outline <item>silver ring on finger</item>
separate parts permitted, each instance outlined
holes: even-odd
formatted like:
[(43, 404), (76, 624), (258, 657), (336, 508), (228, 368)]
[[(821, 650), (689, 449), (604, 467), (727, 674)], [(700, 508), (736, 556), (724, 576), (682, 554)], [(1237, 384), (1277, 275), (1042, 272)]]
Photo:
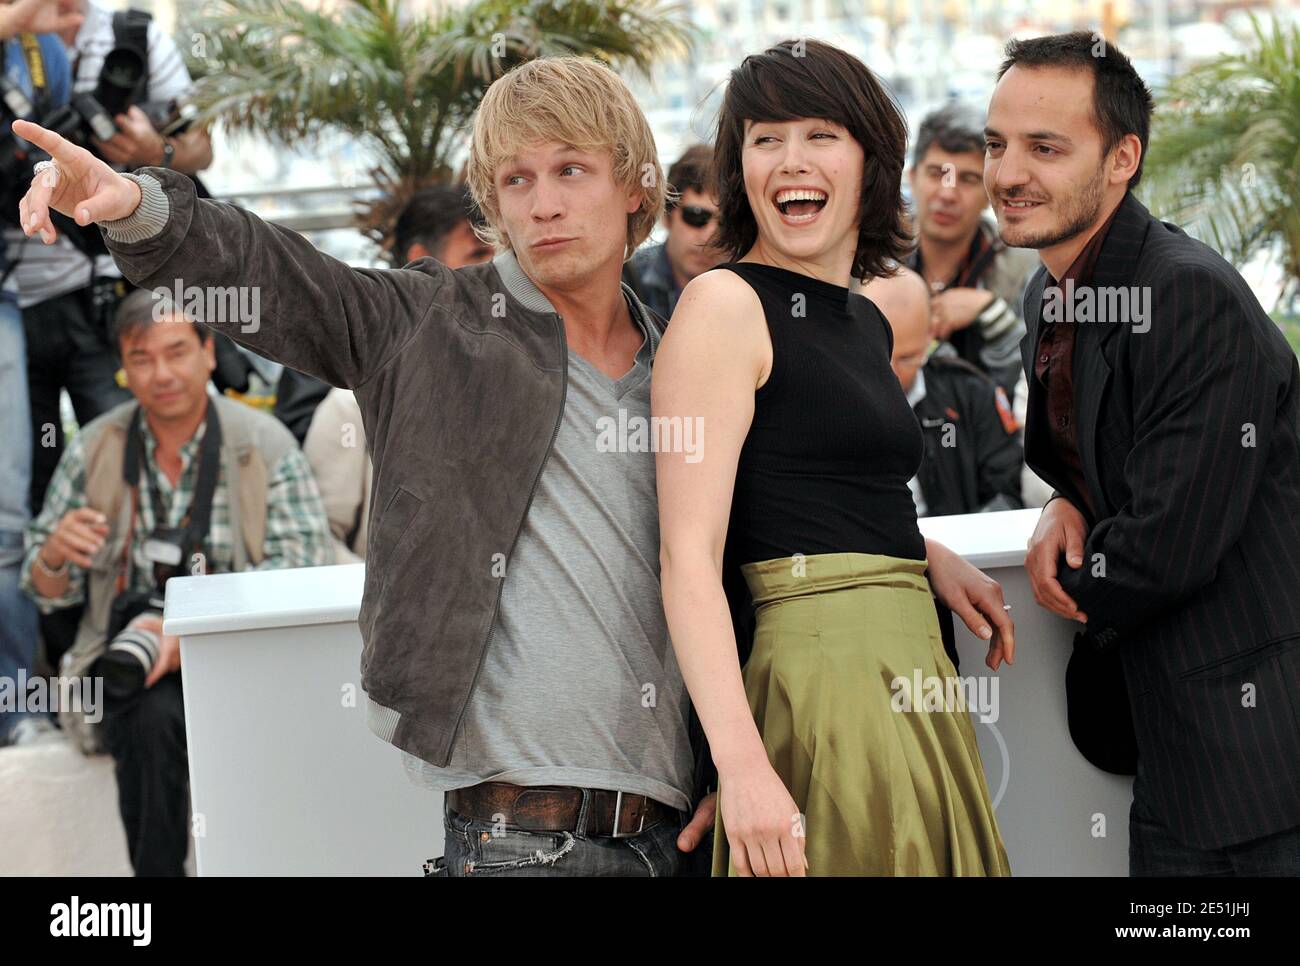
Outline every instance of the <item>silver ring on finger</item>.
[(1003, 604), (1002, 606), (1004, 611), (1008, 612), (1012, 610), (1012, 606), (1009, 604)]
[(54, 188), (58, 183), (61, 173), (56, 161), (52, 160), (46, 160), (37, 163), (34, 167), (33, 172), (33, 182), (44, 175), (45, 181), (45, 187)]

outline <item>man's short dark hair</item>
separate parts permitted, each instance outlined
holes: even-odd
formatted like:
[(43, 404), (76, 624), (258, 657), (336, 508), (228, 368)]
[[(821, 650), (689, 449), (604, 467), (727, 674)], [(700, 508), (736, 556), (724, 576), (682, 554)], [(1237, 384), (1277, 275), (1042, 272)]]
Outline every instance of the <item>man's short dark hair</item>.
[(1012, 66), (1018, 65), (1029, 68), (1062, 67), (1091, 71), (1094, 80), (1093, 95), (1093, 113), (1103, 138), (1103, 156), (1108, 153), (1128, 134), (1137, 135), (1141, 145), (1141, 154), (1136, 170), (1127, 183), (1130, 190), (1138, 185), (1146, 157), (1154, 103), (1150, 91), (1129, 60), (1113, 43), (1085, 30), (1007, 42), (1005, 58), (997, 74), (999, 81)]
[(680, 195), (688, 189), (702, 194), (711, 193), (711, 184), (713, 160), (713, 148), (706, 144), (696, 144), (687, 149), (668, 170), (667, 177), (670, 191), (666, 204), (667, 211), (671, 211), (679, 203)]
[(399, 265), (406, 264), (408, 251), (413, 244), (421, 243), (435, 259), (440, 257), (448, 235), (462, 222), (479, 223), (483, 218), (474, 203), (467, 186), (459, 184), (437, 184), (424, 187), (416, 192), (397, 218), (393, 233), (392, 259)]
[(212, 337), (212, 330), (206, 325), (184, 316), (183, 308), (177, 307), (170, 291), (160, 288), (156, 289), (134, 289), (120, 302), (110, 327), (110, 339), (113, 350), (118, 353), (123, 339), (131, 339), (148, 327), (163, 321), (173, 321), (183, 317), (192, 326), (202, 345)]
[(928, 114), (921, 123), (913, 150), (911, 162), (913, 169), (920, 165), (930, 147), (937, 144), (941, 150), (954, 154), (976, 152), (983, 156), (985, 149), (985, 135), (986, 113), (970, 104), (958, 101), (951, 101), (942, 107)]

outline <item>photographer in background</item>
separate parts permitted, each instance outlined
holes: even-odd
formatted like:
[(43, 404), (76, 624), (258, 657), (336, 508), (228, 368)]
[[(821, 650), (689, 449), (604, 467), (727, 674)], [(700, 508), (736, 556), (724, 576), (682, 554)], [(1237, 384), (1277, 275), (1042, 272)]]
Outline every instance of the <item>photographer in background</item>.
[(983, 183), (984, 159), (984, 111), (960, 102), (952, 102), (924, 117), (915, 142), (907, 176), (914, 201), (917, 245), (904, 264), (922, 276), (932, 291), (931, 310), (935, 337), (952, 346), (960, 357), (985, 372), (1011, 397), (1022, 370), (1019, 345), (1026, 332), (1020, 304), (1024, 285), (1037, 264), (1033, 251), (1010, 247), (1000, 239), (995, 223), (985, 215), (990, 204)]
[(662, 221), (667, 233), (664, 243), (643, 247), (632, 256), (625, 269), (624, 278), (635, 290), (644, 303), (666, 322), (670, 319), (682, 290), (690, 280), (726, 261), (725, 254), (708, 244), (717, 227), (718, 203), (711, 190), (713, 151), (709, 144), (696, 144), (687, 149), (670, 168), (667, 175), (670, 188), (678, 193), (676, 199), (668, 202)]
[[(54, 246), (46, 247), (15, 230), (8, 233), (10, 258), (19, 287), (28, 352), (28, 373), (34, 445), (31, 490), (32, 511), (38, 513), (64, 442), (59, 408), (60, 390), (68, 390), (79, 423), (83, 425), (128, 397), (113, 379), (116, 367), (106, 333), (113, 310), (125, 292), (125, 283), (95, 232), (76, 231), (73, 225)], [(130, 106), (100, 120), (116, 126), (116, 133), (106, 140), (94, 137), (88, 126), (79, 122), (76, 127), (86, 146), (122, 171), (157, 164), (190, 174), (209, 167), (213, 156), (207, 133), (199, 127), (168, 138), (157, 132), (143, 109), (165, 114), (166, 105), (188, 96), (193, 84), (177, 47), (147, 15), (132, 11), (115, 14), (87, 0), (57, 0), (56, 9), (71, 19), (59, 30), (72, 64), (72, 103), (84, 105), (87, 95), (104, 102), (110, 73), (118, 82), (118, 103)], [(124, 94), (120, 89), (124, 77), (137, 79), (134, 87)], [(62, 116), (70, 126), (76, 119), (71, 107)], [(117, 69), (105, 72), (106, 60)]]
[[(85, 603), (75, 643), (62, 660), (61, 675), (104, 678), (103, 737), (115, 761), (120, 808), (133, 868), (138, 875), (181, 875), (187, 851), (187, 765), (178, 639), (162, 634), (161, 613), (166, 581), (172, 576), (322, 565), (331, 561), (330, 536), (319, 494), (304, 456), (287, 430), (271, 417), (232, 400), (208, 394), (207, 385), (215, 364), (212, 335), (206, 326), (189, 320), (161, 293), (136, 289), (122, 302), (111, 330), (134, 401), (117, 406), (82, 429), (68, 446), (54, 474), (41, 515), (28, 526), (21, 583), (44, 612)], [(59, 722), (87, 753), (99, 749), (98, 708), (62, 709)]]
[[(16, 281), (0, 245), (0, 680), (16, 680), (20, 671), (32, 672), (38, 633), (35, 607), (19, 587), (24, 529), (29, 519), (29, 495), (32, 448), (27, 381), (25, 340)], [(26, 172), (19, 173), (20, 166), (31, 170), (26, 158), (28, 144), (14, 140), (10, 127), (16, 116), (44, 115), (68, 100), (71, 85), (69, 68), (63, 46), (53, 31), (80, 24), (80, 15), (60, 14), (55, 0), (19, 0), (15, 3), (0, 3), (0, 81), (4, 94), (0, 109), (0, 187), (5, 218), (17, 224), (15, 204), (25, 190)], [(53, 726), (42, 712), (0, 710), (0, 744), (25, 744), (53, 732)]]

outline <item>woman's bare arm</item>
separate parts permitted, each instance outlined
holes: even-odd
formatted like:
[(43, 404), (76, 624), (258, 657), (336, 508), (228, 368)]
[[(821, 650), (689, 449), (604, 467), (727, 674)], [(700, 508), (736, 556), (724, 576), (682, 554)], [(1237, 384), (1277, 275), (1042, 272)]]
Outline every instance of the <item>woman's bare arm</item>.
[(657, 482), (661, 532), (661, 578), (666, 616), (677, 660), (708, 739), (719, 774), (723, 815), (737, 868), (757, 874), (803, 874), (802, 838), (798, 838), (797, 808), (769, 762), (745, 695), (729, 608), (722, 588), (722, 559), (739, 454), (752, 422), (755, 390), (770, 372), (772, 351), (761, 304), (751, 288), (732, 272), (717, 269), (693, 280), (683, 292), (655, 361), (651, 404), (655, 417), (693, 421), (700, 445), (694, 453), (658, 452)]

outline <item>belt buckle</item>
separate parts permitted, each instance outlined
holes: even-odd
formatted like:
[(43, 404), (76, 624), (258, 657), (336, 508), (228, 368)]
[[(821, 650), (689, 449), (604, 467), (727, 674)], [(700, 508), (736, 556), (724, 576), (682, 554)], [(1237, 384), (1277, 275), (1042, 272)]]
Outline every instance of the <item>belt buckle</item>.
[(635, 831), (627, 833), (620, 833), (619, 829), (620, 825), (622, 798), (623, 800), (623, 792), (616, 790), (616, 800), (611, 837), (616, 839), (633, 837), (640, 834), (643, 830), (645, 821), (645, 811), (643, 810), (638, 827)]

